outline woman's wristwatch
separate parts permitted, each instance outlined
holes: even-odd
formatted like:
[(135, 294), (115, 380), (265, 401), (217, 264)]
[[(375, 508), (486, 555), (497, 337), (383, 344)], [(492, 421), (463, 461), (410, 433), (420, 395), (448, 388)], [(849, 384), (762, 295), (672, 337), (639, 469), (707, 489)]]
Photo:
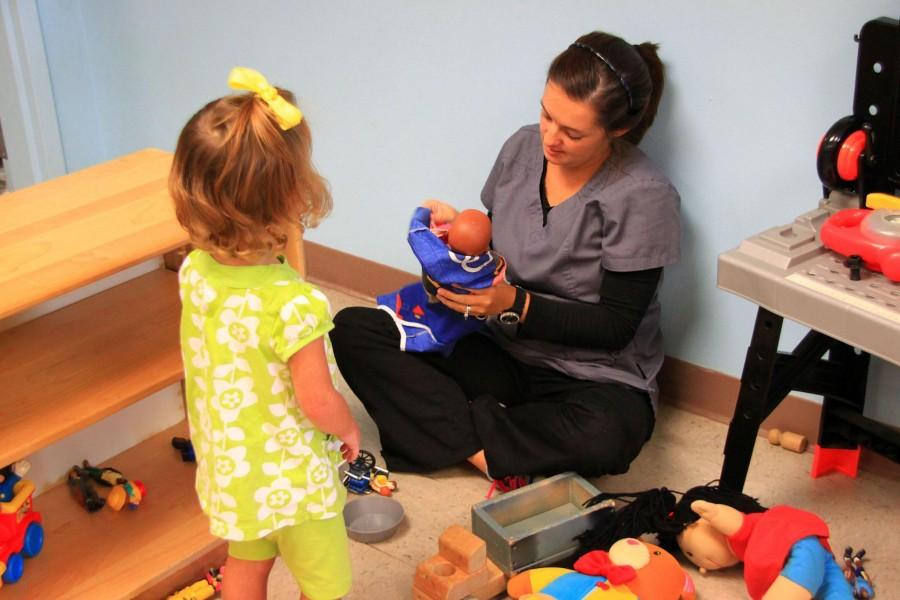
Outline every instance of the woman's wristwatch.
[(516, 324), (521, 320), (527, 297), (527, 293), (523, 288), (516, 286), (515, 300), (512, 306), (499, 313), (498, 318), (499, 322), (507, 325)]

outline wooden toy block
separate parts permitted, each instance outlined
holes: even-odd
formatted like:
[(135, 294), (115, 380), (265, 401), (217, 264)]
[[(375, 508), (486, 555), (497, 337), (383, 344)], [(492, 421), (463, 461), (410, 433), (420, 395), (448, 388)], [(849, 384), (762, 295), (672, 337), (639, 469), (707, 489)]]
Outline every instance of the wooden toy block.
[(492, 578), (487, 566), (474, 573), (468, 573), (458, 568), (440, 555), (436, 555), (418, 565), (416, 572), (413, 587), (414, 593), (418, 592), (418, 597), (430, 600), (462, 600), (485, 586)]
[(458, 568), (467, 573), (473, 573), (484, 568), (486, 564), (486, 543), (465, 528), (459, 525), (452, 525), (444, 531), (439, 538), (439, 549), (438, 554)]
[(479, 589), (474, 591), (471, 596), (477, 600), (489, 600), (506, 592), (506, 577), (502, 571), (498, 566), (488, 559), (486, 562), (486, 568), (489, 573), (489, 578), (487, 583)]

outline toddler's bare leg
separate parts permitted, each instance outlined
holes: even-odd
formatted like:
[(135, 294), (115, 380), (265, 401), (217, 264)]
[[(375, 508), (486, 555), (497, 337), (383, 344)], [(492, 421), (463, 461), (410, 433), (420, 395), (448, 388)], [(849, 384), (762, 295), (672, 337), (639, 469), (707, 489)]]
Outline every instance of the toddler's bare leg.
[(229, 556), (226, 561), (221, 590), (223, 600), (266, 600), (267, 586), (268, 577), (274, 563), (275, 558), (257, 561), (239, 559)]

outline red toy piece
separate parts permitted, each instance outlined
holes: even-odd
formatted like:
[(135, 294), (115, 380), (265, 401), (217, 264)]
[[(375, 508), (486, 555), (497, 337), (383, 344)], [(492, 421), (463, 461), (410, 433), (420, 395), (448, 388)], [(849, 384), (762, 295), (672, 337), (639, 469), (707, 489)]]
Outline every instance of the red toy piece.
[(33, 510), (32, 494), (36, 488), (31, 481), (21, 480), (15, 485), (13, 498), (8, 502), (0, 502), (0, 576), (1, 574), (0, 587), (5, 583), (16, 583), (21, 577), (24, 570), (24, 559), (36, 556), (43, 548), (44, 536), (41, 514)]
[(859, 462), (861, 451), (860, 447), (853, 449), (825, 448), (815, 445), (813, 462), (810, 474), (812, 478), (817, 478), (834, 471), (842, 473), (852, 478), (857, 476)]
[(821, 242), (827, 247), (845, 256), (859, 255), (868, 269), (881, 272), (891, 281), (900, 282), (900, 210), (880, 209), (846, 209), (837, 212), (829, 217), (823, 224), (820, 231)]

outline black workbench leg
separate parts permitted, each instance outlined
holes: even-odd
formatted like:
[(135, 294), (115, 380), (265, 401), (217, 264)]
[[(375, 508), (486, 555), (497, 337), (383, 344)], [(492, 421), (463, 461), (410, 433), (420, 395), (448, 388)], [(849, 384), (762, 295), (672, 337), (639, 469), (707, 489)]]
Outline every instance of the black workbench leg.
[(751, 342), (746, 355), (739, 394), (733, 417), (730, 424), (725, 444), (723, 465), (720, 477), (722, 485), (736, 491), (742, 492), (759, 428), (766, 414), (767, 399), (778, 351), (778, 346), (783, 320), (780, 316), (760, 307), (758, 311)]
[(846, 435), (840, 419), (832, 419), (832, 414), (841, 409), (848, 410), (861, 416), (865, 407), (866, 392), (870, 355), (864, 352), (857, 353), (852, 347), (844, 343), (836, 343), (829, 353), (829, 360), (842, 374), (841, 382), (844, 388), (839, 395), (824, 394), (820, 423), (819, 446), (827, 448), (855, 449), (857, 445), (852, 435)]

